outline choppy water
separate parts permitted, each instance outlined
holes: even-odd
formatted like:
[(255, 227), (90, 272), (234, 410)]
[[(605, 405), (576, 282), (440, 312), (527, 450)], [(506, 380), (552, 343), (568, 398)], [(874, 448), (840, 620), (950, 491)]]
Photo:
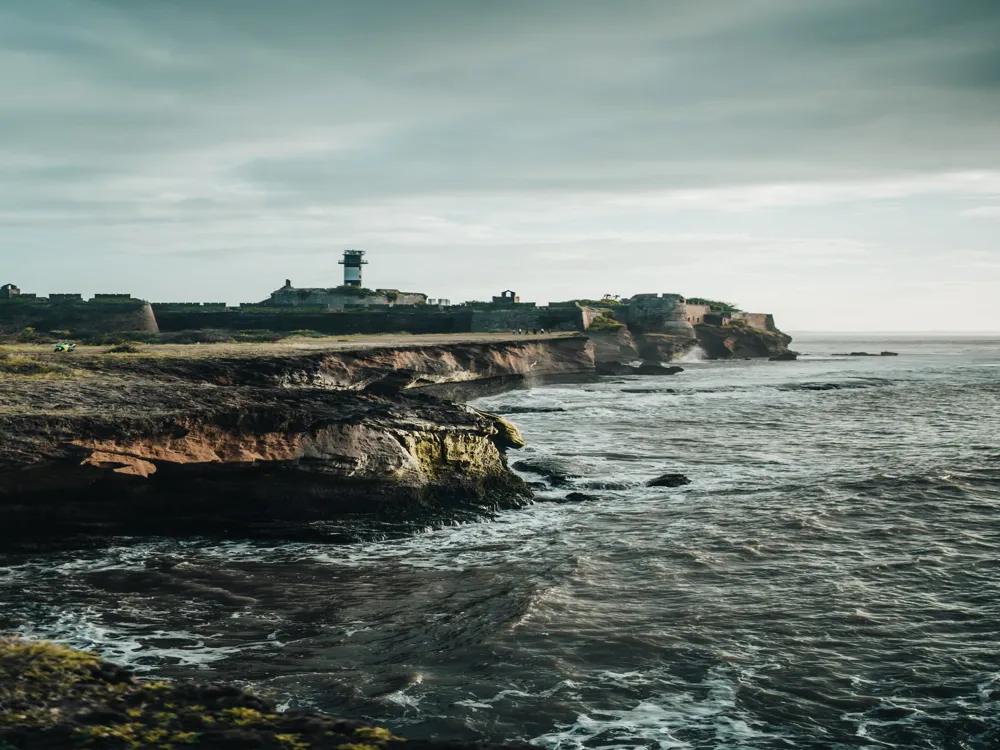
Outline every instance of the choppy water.
[[(510, 413), (529, 441), (528, 455), (560, 458), (577, 478), (569, 489), (601, 495), (604, 501), (569, 505), (542, 503), (491, 522), (429, 531), (407, 540), (342, 546), (160, 541), (97, 551), (0, 558), (0, 628), (66, 640), (154, 674), (244, 681), (289, 703), (378, 720), (410, 735), (531, 740), (549, 748), (986, 748), (1000, 746), (1000, 339), (850, 340), (802, 337), (795, 347), (811, 355), (795, 363), (695, 363), (673, 379), (623, 378), (590, 385), (545, 388), (486, 399), (483, 408)], [(678, 489), (646, 489), (644, 481), (667, 470), (686, 473), (693, 483)], [(831, 352), (886, 348), (901, 352), (898, 358), (838, 359)]]

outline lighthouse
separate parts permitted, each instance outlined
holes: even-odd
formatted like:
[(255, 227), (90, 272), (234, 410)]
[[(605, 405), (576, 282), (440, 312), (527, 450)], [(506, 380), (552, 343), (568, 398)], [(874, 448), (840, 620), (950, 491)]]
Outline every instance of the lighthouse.
[(344, 250), (343, 259), (338, 262), (344, 266), (344, 286), (362, 287), (362, 266), (369, 262), (364, 259), (365, 251), (361, 250)]

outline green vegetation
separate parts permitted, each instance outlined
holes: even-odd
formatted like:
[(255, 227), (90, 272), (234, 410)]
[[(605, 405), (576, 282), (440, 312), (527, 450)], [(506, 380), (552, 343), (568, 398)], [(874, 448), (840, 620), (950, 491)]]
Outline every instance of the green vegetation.
[(384, 292), (381, 292), (366, 288), (347, 285), (335, 287), (334, 292), (345, 296), (364, 297), (383, 296)]
[(140, 353), (141, 350), (134, 344), (130, 342), (126, 342), (109, 348), (106, 353), (113, 354), (135, 354)]
[(703, 298), (695, 297), (688, 297), (687, 302), (692, 304), (707, 305), (712, 312), (737, 312), (742, 310), (739, 307), (731, 303)]
[(592, 320), (587, 330), (590, 331), (616, 331), (623, 328), (624, 324), (607, 315), (603, 315)]
[(571, 300), (582, 306), (589, 307), (604, 308), (615, 307), (623, 305), (620, 295), (608, 295), (603, 296), (600, 300), (590, 299), (581, 299)]
[(237, 747), (253, 747), (265, 750), (332, 750), (339, 748), (379, 750), (401, 741), (387, 730), (314, 714), (306, 718), (285, 715), (257, 696), (234, 687), (137, 681), (132, 674), (95, 656), (52, 644), (0, 638), (0, 748), (6, 750), (39, 746), (120, 750)]

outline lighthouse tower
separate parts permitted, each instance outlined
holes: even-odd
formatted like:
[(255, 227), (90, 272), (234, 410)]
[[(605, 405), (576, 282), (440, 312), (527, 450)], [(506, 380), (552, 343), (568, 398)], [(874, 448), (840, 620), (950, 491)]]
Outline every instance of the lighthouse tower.
[(362, 266), (368, 264), (368, 261), (364, 260), (365, 251), (361, 250), (345, 250), (343, 258), (338, 264), (344, 265), (344, 286), (349, 286), (362, 287)]

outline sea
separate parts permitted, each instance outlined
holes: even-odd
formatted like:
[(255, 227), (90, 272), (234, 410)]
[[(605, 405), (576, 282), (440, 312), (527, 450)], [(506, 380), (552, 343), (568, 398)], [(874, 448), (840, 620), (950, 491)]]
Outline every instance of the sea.
[[(147, 676), (227, 681), (255, 688), (285, 707), (306, 707), (386, 725), (406, 737), (529, 742), (550, 750), (630, 748), (1000, 748), (1000, 336), (811, 335), (796, 335), (797, 362), (699, 361), (696, 352), (674, 377), (610, 377), (598, 383), (551, 386), (493, 396), (474, 405), (505, 415), (521, 428), (529, 445), (516, 458), (555, 462), (570, 477), (567, 485), (539, 491), (541, 502), (479, 522), (424, 530), (406, 537), (335, 545), (199, 539), (122, 540), (107, 548), (0, 556), (0, 629), (94, 650)], [(690, 485), (649, 488), (647, 481), (668, 472), (685, 474)], [(899, 356), (839, 357), (835, 354), (862, 350)], [(591, 499), (560, 503), (572, 491)]]

